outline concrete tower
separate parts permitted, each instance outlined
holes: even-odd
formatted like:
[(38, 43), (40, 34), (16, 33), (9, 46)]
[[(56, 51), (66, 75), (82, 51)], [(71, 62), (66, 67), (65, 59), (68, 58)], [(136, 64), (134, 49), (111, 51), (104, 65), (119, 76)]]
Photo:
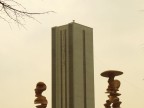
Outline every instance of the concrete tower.
[(93, 29), (89, 27), (84, 26), (74, 22), (73, 22), (66, 25), (61, 26), (52, 28), (52, 108), (94, 108), (94, 75), (93, 56)]

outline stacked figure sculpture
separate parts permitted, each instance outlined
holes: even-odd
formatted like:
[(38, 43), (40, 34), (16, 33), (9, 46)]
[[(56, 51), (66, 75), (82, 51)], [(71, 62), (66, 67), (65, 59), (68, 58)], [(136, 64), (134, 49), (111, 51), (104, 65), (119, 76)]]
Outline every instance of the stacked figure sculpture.
[(44, 96), (42, 96), (42, 92), (46, 90), (46, 86), (45, 83), (41, 82), (38, 82), (36, 86), (35, 93), (35, 97), (37, 97), (34, 101), (35, 104), (39, 104), (41, 105), (37, 105), (36, 108), (46, 108), (47, 106), (47, 102), (48, 104), (46, 97)]
[(119, 100), (118, 96), (122, 95), (121, 94), (116, 92), (120, 90), (118, 90), (120, 86), (120, 81), (119, 80), (115, 80), (114, 77), (119, 75), (123, 74), (123, 72), (112, 70), (108, 70), (110, 71), (106, 71), (102, 73), (101, 72), (101, 76), (110, 78), (108, 80), (108, 85), (109, 83), (107, 90), (107, 92), (105, 92), (109, 94), (108, 97), (110, 99), (106, 100), (106, 103), (104, 104), (105, 108), (120, 108), (120, 104), (123, 103)]

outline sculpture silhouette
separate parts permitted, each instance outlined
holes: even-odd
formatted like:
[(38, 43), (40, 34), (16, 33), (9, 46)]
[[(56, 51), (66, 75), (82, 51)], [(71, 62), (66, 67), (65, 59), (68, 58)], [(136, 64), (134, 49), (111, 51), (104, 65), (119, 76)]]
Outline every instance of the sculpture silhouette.
[(39, 104), (41, 105), (37, 105), (36, 108), (46, 108), (47, 106), (47, 102), (48, 104), (46, 97), (44, 96), (42, 96), (42, 92), (46, 90), (47, 87), (46, 87), (45, 83), (41, 82), (38, 82), (36, 86), (35, 93), (35, 97), (37, 97), (34, 101), (35, 104)]
[(106, 94), (107, 93), (109, 93), (108, 98), (110, 99), (106, 100), (106, 103), (104, 104), (105, 108), (112, 108), (110, 107), (115, 108), (120, 108), (120, 104), (123, 103), (119, 100), (118, 96), (122, 95), (121, 94), (116, 92), (120, 90), (118, 90), (120, 86), (120, 84), (121, 84), (119, 80), (115, 80), (114, 77), (119, 75), (123, 74), (123, 72), (114, 70), (108, 70), (110, 71), (106, 71), (102, 73), (101, 72), (101, 76), (110, 78), (108, 80), (108, 85), (109, 83), (107, 90)]

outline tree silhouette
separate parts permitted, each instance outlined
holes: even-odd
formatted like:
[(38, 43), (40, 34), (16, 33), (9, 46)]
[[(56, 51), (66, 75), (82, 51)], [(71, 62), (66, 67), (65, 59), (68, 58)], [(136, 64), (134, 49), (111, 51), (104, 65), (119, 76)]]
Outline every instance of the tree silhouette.
[(24, 7), (19, 3), (14, 0), (0, 0), (0, 18), (9, 23), (11, 22), (9, 21), (13, 21), (19, 25), (23, 26), (22, 20), (23, 22), (25, 19), (26, 18), (30, 18), (36, 20), (33, 16), (34, 15), (42, 14), (46, 14), (54, 11), (39, 12), (28, 12), (25, 7)]

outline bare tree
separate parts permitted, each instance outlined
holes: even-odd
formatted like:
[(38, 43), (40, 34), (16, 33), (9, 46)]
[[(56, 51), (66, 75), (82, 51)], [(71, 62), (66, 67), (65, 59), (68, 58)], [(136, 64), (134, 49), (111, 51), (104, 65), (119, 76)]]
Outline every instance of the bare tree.
[(39, 12), (29, 12), (19, 3), (14, 0), (0, 0), (0, 18), (9, 23), (11, 22), (9, 21), (13, 21), (19, 25), (23, 26), (22, 20), (25, 20), (25, 18), (29, 18), (37, 20), (33, 17), (33, 15), (42, 14), (46, 14), (54, 11)]

